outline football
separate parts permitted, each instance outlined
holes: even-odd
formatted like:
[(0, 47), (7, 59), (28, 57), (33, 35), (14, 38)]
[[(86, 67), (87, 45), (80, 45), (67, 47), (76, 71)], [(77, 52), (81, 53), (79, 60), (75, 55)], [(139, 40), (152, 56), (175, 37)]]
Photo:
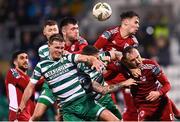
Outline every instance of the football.
[(104, 21), (108, 19), (108, 17), (109, 19), (112, 13), (112, 10), (110, 5), (109, 4), (104, 2), (105, 3), (100, 2), (96, 4), (95, 4), (93, 8), (93, 12), (92, 12), (94, 17), (100, 21)]

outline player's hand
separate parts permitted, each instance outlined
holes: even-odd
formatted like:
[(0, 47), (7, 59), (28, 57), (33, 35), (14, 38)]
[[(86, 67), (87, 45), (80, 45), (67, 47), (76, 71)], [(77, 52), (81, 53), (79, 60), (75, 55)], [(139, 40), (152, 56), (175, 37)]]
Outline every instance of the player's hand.
[(63, 121), (63, 116), (61, 114), (57, 114), (56, 116), (55, 114), (55, 120), (56, 122)]
[(137, 82), (133, 79), (131, 78), (127, 80), (123, 82), (122, 81), (122, 86), (125, 87), (127, 87), (133, 85), (137, 85)]
[(115, 51), (115, 55), (117, 60), (120, 61), (121, 61), (122, 57), (122, 52), (118, 51)]
[(24, 104), (20, 103), (17, 113), (18, 114), (19, 114), (24, 110), (25, 106)]
[(19, 115), (20, 115), (22, 111), (19, 107), (16, 113), (16, 119), (18, 122)]
[(105, 68), (105, 64), (101, 61), (95, 58), (96, 59), (92, 61), (92, 65), (91, 68), (94, 69), (95, 68), (98, 72), (102, 72)]
[(146, 96), (146, 100), (150, 101), (154, 101), (158, 99), (160, 96), (161, 95), (159, 91), (151, 91), (147, 97)]

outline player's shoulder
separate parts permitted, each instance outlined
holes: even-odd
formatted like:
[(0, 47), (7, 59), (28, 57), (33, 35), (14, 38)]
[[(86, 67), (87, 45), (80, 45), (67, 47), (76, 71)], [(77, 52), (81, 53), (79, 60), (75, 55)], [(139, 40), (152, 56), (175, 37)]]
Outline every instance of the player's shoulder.
[(105, 30), (101, 35), (101, 37), (108, 39), (112, 37), (114, 35), (119, 32), (119, 27), (117, 26), (113, 27), (111, 27)]
[(157, 61), (156, 61), (152, 59), (143, 58), (143, 63), (146, 64), (157, 64)]
[(119, 30), (119, 26), (113, 26), (106, 29), (106, 31), (108, 31), (112, 33), (117, 33)]
[(142, 67), (145, 69), (150, 69), (153, 75), (157, 75), (162, 72), (162, 70), (159, 65), (155, 60), (149, 59), (147, 59), (145, 60), (146, 64)]
[(12, 77), (16, 78), (16, 79), (21, 77), (19, 71), (18, 73), (17, 69), (13, 68), (11, 68), (8, 70), (7, 77)]
[(159, 67), (158, 63), (154, 60), (150, 59), (143, 59), (143, 63), (142, 68), (145, 69), (153, 69), (155, 67)]
[(46, 45), (42, 45), (38, 50), (38, 53), (40, 57), (40, 58), (44, 58), (48, 56), (49, 55), (49, 51), (48, 44), (44, 44)]
[(37, 64), (36, 67), (40, 68), (44, 67), (48, 65), (50, 65), (51, 61), (52, 63), (53, 61), (47, 57), (43, 57), (45, 58), (40, 58), (40, 59)]
[(45, 45), (40, 46), (38, 50), (39, 52), (44, 50), (48, 49), (48, 44), (43, 44)]

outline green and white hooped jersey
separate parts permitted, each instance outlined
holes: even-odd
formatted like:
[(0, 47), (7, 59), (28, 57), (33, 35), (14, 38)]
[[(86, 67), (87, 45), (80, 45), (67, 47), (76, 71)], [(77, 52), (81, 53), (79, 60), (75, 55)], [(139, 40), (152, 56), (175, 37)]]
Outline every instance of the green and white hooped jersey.
[[(90, 88), (89, 87), (91, 83), (91, 82), (95, 81), (101, 84), (102, 86), (107, 85), (104, 80), (102, 73), (100, 73), (95, 69), (91, 69), (91, 66), (87, 65), (89, 64), (83, 63), (78, 63), (77, 68), (78, 66), (78, 71), (81, 72), (83, 72), (90, 76), (91, 81), (89, 80), (85, 80), (80, 82), (84, 84), (81, 85), (88, 91), (90, 91), (89, 89), (87, 90), (86, 88)], [(102, 95), (94, 91), (91, 91), (90, 96), (91, 95), (95, 100), (99, 100), (97, 99), (101, 98)], [(99, 59), (103, 61), (105, 60), (103, 60), (105, 56), (110, 56), (109, 52), (103, 52), (99, 54)], [(87, 83), (84, 83), (85, 82)]]
[(49, 51), (48, 44), (44, 44), (46, 45), (41, 46), (38, 51), (38, 53), (40, 57), (40, 58), (44, 58), (49, 56)]
[(43, 59), (37, 64), (35, 68), (32, 76), (30, 81), (35, 84), (37, 83), (41, 76), (44, 76), (47, 82), (55, 97), (60, 99), (60, 104), (62, 105), (65, 103), (70, 102), (83, 96), (86, 94), (79, 81), (78, 75), (77, 72), (76, 59), (77, 61), (78, 54), (69, 54), (67, 55), (62, 57), (60, 60), (56, 61), (50, 60), (50, 57), (47, 57)]

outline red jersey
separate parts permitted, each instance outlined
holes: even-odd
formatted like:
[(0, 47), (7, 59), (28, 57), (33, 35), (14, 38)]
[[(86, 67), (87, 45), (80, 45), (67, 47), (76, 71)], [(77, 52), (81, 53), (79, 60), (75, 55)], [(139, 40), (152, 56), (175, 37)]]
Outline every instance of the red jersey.
[[(113, 78), (113, 83), (118, 83), (128, 79), (129, 78), (133, 78), (136, 80), (138, 85), (136, 86), (132, 86), (130, 87), (133, 98), (133, 100), (138, 110), (138, 117), (140, 121), (147, 120), (159, 120), (168, 121), (172, 120), (172, 109), (170, 101), (166, 94), (170, 89), (170, 84), (166, 77), (162, 71), (158, 64), (153, 61), (148, 59), (144, 59), (140, 68), (141, 70), (141, 76), (138, 78), (134, 78), (125, 66), (122, 64), (120, 65), (118, 70), (119, 70), (120, 73), (118, 75), (114, 80)], [(162, 96), (158, 99), (152, 102), (147, 101), (146, 98), (149, 94), (152, 91), (159, 91), (161, 95)], [(162, 85), (160, 86), (159, 87), (159, 82)]]
[[(140, 68), (141, 70), (141, 76), (138, 78), (133, 78), (137, 81), (138, 85), (136, 86), (131, 86), (131, 92), (134, 100), (138, 108), (140, 107), (147, 106), (148, 103), (149, 107), (151, 105), (155, 105), (161, 100), (159, 99), (153, 102), (147, 102), (147, 100), (145, 99), (149, 94), (152, 91), (156, 91), (158, 90), (162, 96), (166, 94), (170, 89), (170, 84), (166, 77), (157, 63), (156, 64), (153, 60), (147, 59), (145, 59), (141, 62), (143, 63)], [(119, 70), (120, 73), (118, 74), (119, 76), (119, 78), (115, 79), (114, 82), (118, 82), (123, 81), (129, 78), (131, 78), (133, 77), (126, 67), (122, 65), (120, 65)], [(158, 83), (162, 84), (160, 88)]]
[(114, 27), (110, 29), (109, 29), (102, 33), (102, 35), (100, 35), (98, 39), (95, 43), (94, 46), (99, 49), (101, 49), (101, 47), (104, 51), (108, 51), (112, 49), (113, 48), (117, 50), (118, 51), (123, 51), (124, 48), (130, 45), (135, 46), (139, 45), (138, 44), (138, 42), (135, 36), (133, 35), (131, 35), (127, 38), (126, 39), (122, 38), (122, 36), (120, 34), (120, 28), (121, 27), (118, 26)]
[[(139, 45), (138, 44), (138, 42), (135, 36), (133, 35), (131, 35), (125, 39), (120, 35), (120, 26), (115, 26), (117, 27), (114, 27), (110, 29), (108, 29), (100, 35), (98, 39), (95, 43), (94, 46), (99, 49), (103, 49), (103, 51), (109, 51), (113, 49), (117, 49), (115, 50), (120, 51), (122, 52), (124, 49), (125, 48), (130, 45), (135, 46)], [(113, 62), (109, 64), (108, 63), (107, 70), (108, 70), (107, 74), (105, 74), (104, 78), (106, 79), (104, 80), (109, 80), (113, 78), (115, 76), (113, 72), (114, 71), (114, 67), (116, 67), (114, 63)]]
[(5, 81), (7, 94), (9, 102), (9, 120), (12, 121), (18, 119), (16, 120), (24, 121), (28, 121), (33, 113), (34, 112), (35, 104), (34, 97), (31, 97), (31, 99), (29, 99), (24, 110), (23, 111), (18, 117), (17, 119), (16, 114), (16, 113), (18, 109), (24, 91), (29, 82), (30, 77), (28, 75), (17, 69), (15, 69), (13, 68), (9, 70), (6, 76), (6, 77)]
[[(135, 36), (134, 35), (130, 35), (130, 36), (126, 38), (122, 38), (122, 36), (120, 34), (120, 26), (117, 26), (110, 29), (108, 29), (101, 34), (98, 39), (95, 43), (94, 46), (99, 49), (103, 49), (103, 51), (108, 51), (113, 49), (113, 48), (118, 51), (121, 51), (121, 53), (124, 49), (125, 48), (130, 45), (133, 46), (138, 46), (138, 42)], [(136, 112), (136, 108), (132, 106), (134, 106), (133, 102), (129, 93), (127, 93), (123, 92), (126, 108), (126, 112), (129, 113), (130, 111), (130, 117), (125, 117), (129, 119), (122, 118), (126, 121), (135, 121), (138, 120), (133, 118), (136, 118), (131, 116), (134, 115), (132, 114)], [(107, 84), (114, 84), (113, 79), (115, 79), (115, 80), (121, 77), (122, 76), (118, 76), (118, 72), (116, 72), (116, 69), (117, 67), (115, 63), (117, 62), (111, 62), (107, 67), (107, 73), (105, 74), (104, 75), (105, 80), (109, 83)], [(115, 103), (117, 102), (115, 101), (117, 100), (113, 99)], [(132, 112), (133, 110), (133, 113)]]
[(87, 42), (84, 38), (80, 37), (79, 38), (79, 39), (74, 41), (73, 44), (74, 45), (69, 46), (65, 46), (65, 50), (66, 50), (71, 53), (80, 54), (81, 53), (83, 48), (89, 44)]

